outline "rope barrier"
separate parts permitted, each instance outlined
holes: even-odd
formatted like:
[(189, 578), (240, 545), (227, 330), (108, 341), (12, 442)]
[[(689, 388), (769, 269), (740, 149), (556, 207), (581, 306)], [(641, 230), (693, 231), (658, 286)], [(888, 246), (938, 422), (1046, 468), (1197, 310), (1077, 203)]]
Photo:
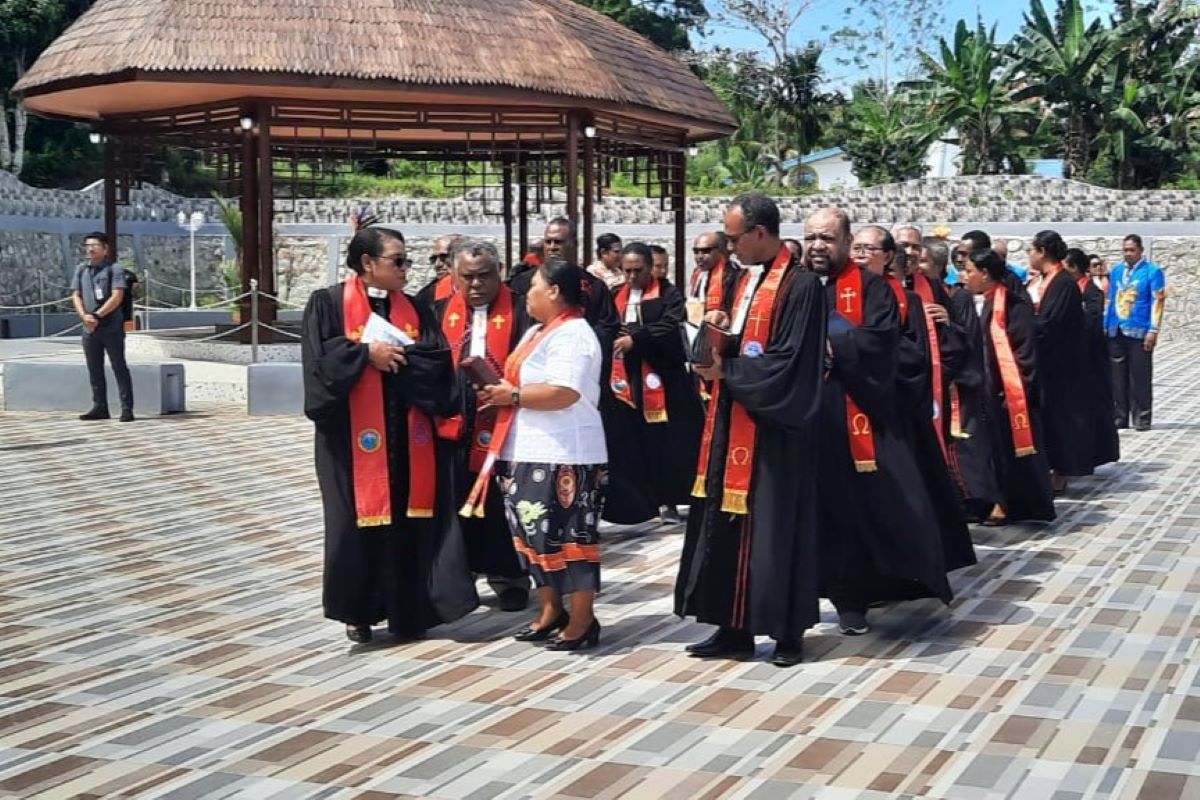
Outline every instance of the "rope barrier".
[(290, 337), (297, 340), (301, 340), (303, 336), (292, 332), (283, 330), (268, 324), (259, 322), (257, 326), (272, 331), (278, 334)]
[(13, 306), (0, 305), (0, 310), (28, 310), (48, 307), (72, 301), (70, 297), (60, 299), (36, 304)]

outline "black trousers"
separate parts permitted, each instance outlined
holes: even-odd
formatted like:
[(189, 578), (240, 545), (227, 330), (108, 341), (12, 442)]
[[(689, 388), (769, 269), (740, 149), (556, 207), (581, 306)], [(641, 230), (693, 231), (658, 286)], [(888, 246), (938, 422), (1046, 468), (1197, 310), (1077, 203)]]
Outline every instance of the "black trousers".
[(103, 356), (107, 354), (117, 381), (122, 410), (132, 410), (134, 401), (131, 377), (125, 358), (125, 334), (120, 319), (114, 319), (102, 323), (91, 333), (84, 332), (81, 337), (87, 365), (92, 392), (93, 407), (108, 409), (107, 387)]
[(1152, 370), (1153, 352), (1145, 352), (1143, 340), (1124, 336), (1118, 330), (1117, 337), (1107, 338), (1111, 364), (1115, 424), (1120, 428), (1128, 427), (1131, 421), (1136, 428), (1149, 427), (1151, 423), (1152, 399)]

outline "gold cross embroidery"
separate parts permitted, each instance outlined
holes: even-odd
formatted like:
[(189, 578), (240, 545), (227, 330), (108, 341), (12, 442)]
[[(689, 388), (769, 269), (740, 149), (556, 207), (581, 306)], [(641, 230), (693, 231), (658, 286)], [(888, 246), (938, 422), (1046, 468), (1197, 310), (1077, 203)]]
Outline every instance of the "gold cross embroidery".
[(458, 322), (461, 317), (457, 312), (453, 312), (448, 316), (448, 320), (452, 328), (457, 327)]
[(491, 321), (497, 330), (502, 329), (505, 323), (505, 318), (501, 315), (497, 314), (497, 315), (493, 317)]
[(852, 301), (856, 299), (858, 295), (856, 291), (849, 287), (846, 287), (839, 297), (845, 301), (844, 311), (848, 313), (852, 312)]

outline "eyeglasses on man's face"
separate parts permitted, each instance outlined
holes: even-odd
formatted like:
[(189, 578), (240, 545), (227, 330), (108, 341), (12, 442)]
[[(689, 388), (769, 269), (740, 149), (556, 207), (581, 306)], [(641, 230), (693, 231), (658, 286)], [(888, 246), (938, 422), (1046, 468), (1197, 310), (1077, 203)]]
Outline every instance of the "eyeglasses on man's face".
[(408, 270), (412, 265), (412, 261), (403, 253), (400, 254), (376, 256), (377, 259), (390, 262), (398, 270)]
[(858, 254), (870, 254), (883, 251), (883, 247), (875, 245), (860, 243), (851, 245), (851, 252)]
[(706, 255), (713, 252), (718, 249), (715, 245), (710, 247), (693, 247), (691, 252), (695, 255)]

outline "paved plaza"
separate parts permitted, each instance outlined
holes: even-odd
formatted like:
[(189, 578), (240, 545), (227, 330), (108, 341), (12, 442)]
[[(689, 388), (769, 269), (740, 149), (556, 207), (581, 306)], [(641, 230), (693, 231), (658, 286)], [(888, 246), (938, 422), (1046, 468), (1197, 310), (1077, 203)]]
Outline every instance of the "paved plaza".
[(526, 618), (485, 607), (417, 644), (352, 646), (320, 612), (321, 512), (312, 468), (311, 427), (304, 419), (248, 419), (240, 408), (197, 404), (191, 414), (121, 423), (80, 423), (67, 414), (0, 414), (0, 794), (20, 797), (321, 798), (943, 798), (958, 799), (1200, 798), (1200, 541), (1200, 362), (1195, 344), (1172, 343), (1157, 356), (1155, 430), (1122, 434), (1123, 462), (1073, 486), (1051, 527), (974, 528), (981, 563), (954, 576), (955, 603), (914, 602), (877, 611), (872, 635), (850, 640), (835, 633), (832, 608), (806, 640), (807, 664), (785, 671), (765, 663), (771, 643), (761, 640), (757, 663), (706, 662), (687, 658), (681, 648), (707, 630), (671, 616), (671, 592), (682, 539), (681, 528), (650, 526), (605, 534), (602, 647), (584, 656), (549, 653), (507, 637)]

